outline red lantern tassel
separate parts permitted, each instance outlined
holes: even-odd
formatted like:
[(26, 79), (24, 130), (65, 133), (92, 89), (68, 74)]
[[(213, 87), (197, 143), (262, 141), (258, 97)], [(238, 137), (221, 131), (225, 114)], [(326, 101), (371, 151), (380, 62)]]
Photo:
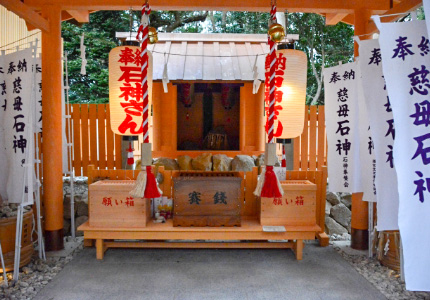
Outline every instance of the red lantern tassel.
[(146, 166), (146, 176), (147, 174), (146, 185), (144, 195), (145, 198), (157, 198), (161, 196), (161, 195), (157, 186), (156, 180), (154, 174), (152, 174), (152, 171), (151, 166)]
[(261, 191), (261, 197), (274, 198), (280, 198), (283, 196), (282, 195), (279, 189), (279, 183), (276, 175), (274, 171), (273, 170), (273, 166), (266, 166), (265, 178), (264, 179), (264, 184)]

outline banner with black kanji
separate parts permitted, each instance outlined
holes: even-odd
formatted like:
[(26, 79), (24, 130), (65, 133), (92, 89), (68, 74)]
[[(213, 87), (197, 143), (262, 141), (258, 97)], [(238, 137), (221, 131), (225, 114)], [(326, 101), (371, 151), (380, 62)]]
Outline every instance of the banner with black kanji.
[(399, 209), (398, 222), (403, 248), (406, 289), (416, 291), (430, 291), (430, 152), (430, 54), (429, 41), (425, 21), (419, 21), (388, 23), (381, 23), (379, 17), (373, 17), (380, 31), (379, 39), (383, 65), (382, 67), (395, 125), (395, 139), (393, 149), (393, 154), (398, 180), (399, 202)]
[(360, 174), (359, 166), (358, 135), (357, 83), (358, 77), (356, 67), (358, 67), (355, 62), (324, 69), (325, 100), (326, 112), (326, 125), (328, 149), (327, 157), (329, 185), (329, 190), (333, 192), (354, 192), (361, 191)]
[(370, 126), (368, 115), (366, 108), (364, 93), (362, 87), (362, 77), (359, 62), (362, 59), (357, 57), (356, 59), (358, 74), (359, 74), (357, 82), (357, 98), (358, 120), (357, 124), (359, 133), (359, 151), (361, 192), (363, 192), (362, 200), (369, 202), (376, 202), (376, 188), (375, 184), (376, 168), (376, 162), (374, 150), (374, 143), (371, 135)]
[(7, 197), (7, 182), (9, 166), (9, 162), (6, 155), (5, 130), (4, 126), (6, 113), (7, 101), (6, 81), (5, 80), (4, 75), (7, 70), (4, 61), (5, 56), (0, 54), (0, 197), (5, 200)]
[[(28, 48), (2, 57), (1, 67), (0, 88), (0, 100), (2, 115), (1, 114), (3, 136), (2, 145), (3, 152), (1, 155), (8, 161), (1, 164), (1, 173), (7, 174), (6, 193), (5, 198), (10, 203), (19, 203), (24, 202), (28, 204), (32, 204), (33, 176), (28, 177), (25, 167), (32, 163), (34, 156), (34, 147), (31, 140), (33, 133), (33, 116), (32, 111), (35, 107), (32, 103), (33, 82), (34, 78), (32, 70), (33, 68), (33, 60), (32, 49)], [(31, 150), (31, 154), (26, 153)]]
[(376, 162), (376, 172), (375, 183), (377, 195), (377, 228), (382, 231), (389, 230), (398, 230), (398, 206), (399, 199), (398, 190), (393, 186), (397, 186), (397, 176), (394, 164), (393, 155), (393, 148), (395, 133), (393, 115), (388, 95), (382, 70), (382, 58), (378, 39), (373, 40), (363, 40), (359, 41), (359, 50), (360, 58), (359, 63), (361, 74), (362, 91), (363, 91), (370, 127)]

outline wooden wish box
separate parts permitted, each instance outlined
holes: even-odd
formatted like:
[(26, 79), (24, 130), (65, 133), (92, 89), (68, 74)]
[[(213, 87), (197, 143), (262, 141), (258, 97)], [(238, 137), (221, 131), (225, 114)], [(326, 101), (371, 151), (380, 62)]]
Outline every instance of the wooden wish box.
[(309, 181), (305, 180), (287, 180), (285, 181), (280, 181), (284, 192), (282, 199), (267, 198), (261, 197), (260, 216), (260, 223), (264, 226), (282, 226), (305, 225), (316, 225), (316, 194), (317, 186)]
[(202, 176), (198, 177), (182, 177), (174, 178), (174, 198), (173, 203), (174, 207), (173, 220), (173, 226), (209, 226), (213, 227), (224, 226), (241, 226), (241, 203), (240, 199), (241, 191), (242, 178), (217, 176), (209, 177)]
[(128, 194), (133, 189), (135, 181), (129, 180), (104, 180), (93, 183), (89, 187), (89, 225), (93, 227), (115, 228), (132, 227), (134, 228), (145, 227), (151, 218), (150, 199), (138, 198), (134, 198)]

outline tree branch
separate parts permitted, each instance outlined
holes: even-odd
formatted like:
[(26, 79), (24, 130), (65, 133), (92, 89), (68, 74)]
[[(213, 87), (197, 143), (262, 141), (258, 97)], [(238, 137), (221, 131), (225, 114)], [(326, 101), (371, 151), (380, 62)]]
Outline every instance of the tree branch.
[(171, 32), (177, 28), (189, 23), (201, 21), (203, 21), (207, 18), (208, 14), (208, 12), (204, 12), (203, 14), (195, 15), (192, 16), (184, 19), (181, 19), (182, 16), (181, 16), (180, 12), (176, 11), (174, 13), (175, 21), (171, 24), (166, 27), (166, 32)]

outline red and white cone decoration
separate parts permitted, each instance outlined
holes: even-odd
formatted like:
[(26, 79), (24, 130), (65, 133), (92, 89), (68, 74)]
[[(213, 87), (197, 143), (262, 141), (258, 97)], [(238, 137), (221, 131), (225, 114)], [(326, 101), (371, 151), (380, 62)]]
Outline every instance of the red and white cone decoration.
[[(272, 198), (281, 198), (283, 194), (283, 189), (273, 169), (273, 165), (268, 165), (268, 159), (269, 161), (268, 153), (271, 153), (266, 151), (266, 155), (265, 159), (266, 163), (266, 167), (260, 175), (259, 181), (255, 190), (254, 193), (257, 196)], [(268, 128), (268, 147), (274, 143), (274, 118), (275, 114), (274, 110), (275, 106), (275, 95), (276, 89), (275, 82), (276, 60), (276, 43), (268, 36), (268, 42), (270, 50), (269, 54), (270, 60), (269, 97), (269, 105)], [(276, 2), (272, 6), (270, 13), (272, 23), (276, 23)]]
[(281, 167), (286, 168), (286, 163), (285, 148), (285, 144), (283, 144), (282, 147), (282, 156)]
[(129, 148), (125, 151), (129, 152), (127, 154), (127, 165), (133, 165), (134, 163), (134, 157), (133, 152), (134, 150), (131, 145), (131, 142), (129, 142)]
[(149, 31), (149, 15), (151, 11), (147, 0), (142, 7), (142, 12), (141, 23), (137, 33), (137, 38), (141, 43), (141, 48), (142, 66), (141, 70), (142, 74), (142, 79), (143, 109), (143, 137), (141, 165), (141, 171), (137, 177), (135, 188), (129, 193), (134, 197), (156, 198), (161, 196), (162, 192), (158, 187), (154, 174), (152, 174), (152, 168), (149, 161), (152, 161), (147, 157), (143, 157), (146, 155), (150, 156), (151, 152), (151, 148), (143, 145), (145, 144), (149, 144), (149, 108), (148, 85), (147, 78), (148, 80), (148, 53), (147, 51)]

